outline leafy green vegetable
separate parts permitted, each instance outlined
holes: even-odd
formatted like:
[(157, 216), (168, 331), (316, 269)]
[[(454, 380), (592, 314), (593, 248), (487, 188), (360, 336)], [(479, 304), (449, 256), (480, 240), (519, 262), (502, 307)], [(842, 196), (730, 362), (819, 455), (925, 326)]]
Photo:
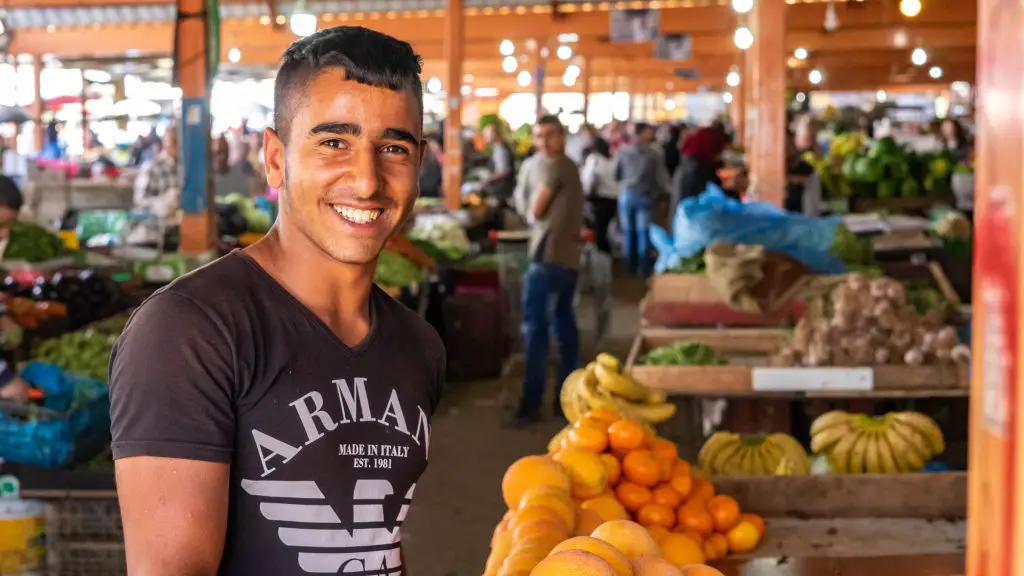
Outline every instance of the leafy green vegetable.
[(476, 270), (496, 270), (500, 267), (499, 256), (496, 254), (490, 253), (492, 254), (478, 254), (466, 260), (461, 266), (463, 269)]
[(421, 280), (421, 271), (413, 262), (391, 251), (385, 250), (379, 254), (374, 279), (377, 284), (398, 288), (405, 288), (415, 284)]
[(706, 266), (704, 258), (705, 250), (702, 250), (686, 258), (681, 259), (676, 265), (666, 270), (664, 274), (695, 274), (702, 273), (706, 270)]
[(111, 351), (119, 334), (104, 333), (91, 329), (86, 330), (67, 333), (58, 338), (47, 340), (37, 346), (33, 354), (33, 359), (46, 363), (55, 364), (67, 372), (84, 376), (106, 383)]
[(874, 248), (869, 238), (858, 236), (850, 231), (846, 226), (840, 224), (836, 230), (832, 244), (829, 249), (830, 253), (843, 261), (848, 266), (870, 266), (874, 264)]
[(11, 225), (9, 244), (3, 255), (3, 259), (10, 260), (32, 262), (40, 262), (57, 258), (68, 253), (63, 241), (57, 236), (44, 227), (34, 223), (18, 221)]
[(701, 343), (689, 341), (680, 341), (669, 345), (656, 348), (643, 355), (638, 361), (640, 365), (663, 366), (686, 366), (723, 365), (728, 363), (726, 359), (719, 356), (709, 347)]

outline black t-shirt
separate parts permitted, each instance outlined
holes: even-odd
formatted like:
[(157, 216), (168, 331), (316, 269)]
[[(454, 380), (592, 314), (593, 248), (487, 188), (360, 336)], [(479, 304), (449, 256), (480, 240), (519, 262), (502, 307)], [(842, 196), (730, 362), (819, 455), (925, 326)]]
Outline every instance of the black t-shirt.
[(110, 374), (113, 457), (152, 456), (230, 463), (231, 473), (227, 536), (219, 574), (233, 576), (359, 573), (400, 574), (400, 533), (417, 481), (427, 466), (431, 417), (439, 400), (445, 370), (443, 345), (430, 325), (375, 286), (371, 294), (371, 329), (364, 342), (353, 348), (344, 345), (328, 327), (247, 256), (236, 252), (178, 280), (152, 296), (133, 314), (112, 355)]

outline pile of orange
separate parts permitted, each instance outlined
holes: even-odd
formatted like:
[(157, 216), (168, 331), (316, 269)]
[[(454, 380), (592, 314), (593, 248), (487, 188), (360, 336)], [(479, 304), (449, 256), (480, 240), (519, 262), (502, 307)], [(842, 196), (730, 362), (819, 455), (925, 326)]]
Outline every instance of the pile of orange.
[[(743, 514), (734, 498), (716, 494), (714, 486), (707, 480), (693, 476), (689, 464), (678, 457), (676, 446), (637, 421), (623, 419), (609, 410), (593, 410), (572, 426), (547, 456), (527, 456), (510, 466), (502, 482), (502, 492), (509, 511), (496, 528), (484, 576), (546, 576), (559, 562), (582, 562), (592, 574), (605, 574), (587, 563), (609, 567), (609, 576), (676, 576), (680, 574), (715, 574), (693, 571), (706, 562), (722, 559), (729, 553), (746, 553), (756, 548), (764, 534), (764, 520), (755, 514)], [(606, 543), (626, 557), (628, 563), (609, 551)]]

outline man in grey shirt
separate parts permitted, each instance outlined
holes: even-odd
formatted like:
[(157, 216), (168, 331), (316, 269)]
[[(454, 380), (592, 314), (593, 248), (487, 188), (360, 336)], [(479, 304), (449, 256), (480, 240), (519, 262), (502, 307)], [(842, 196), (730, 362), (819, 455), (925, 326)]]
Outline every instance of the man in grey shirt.
[(635, 123), (633, 142), (621, 148), (616, 155), (616, 179), (620, 186), (619, 205), (619, 224), (624, 238), (623, 247), (631, 272), (643, 276), (650, 274), (651, 262), (649, 251), (650, 246), (648, 233), (652, 220), (655, 199), (667, 189), (668, 178), (661, 152), (655, 144), (655, 132), (649, 124)]
[[(525, 359), (525, 370), (522, 401), (509, 424), (523, 426), (538, 422), (547, 376), (549, 332), (554, 332), (560, 355), (556, 382), (560, 385), (579, 364), (579, 339), (573, 304), (581, 251), (580, 231), (583, 224), (584, 196), (577, 166), (565, 153), (565, 129), (556, 116), (542, 116), (533, 128), (537, 154), (521, 167), (515, 197), (526, 206), (532, 222), (528, 252), (530, 261), (523, 283), (523, 313), (522, 324)], [(556, 389), (556, 414), (558, 409)]]

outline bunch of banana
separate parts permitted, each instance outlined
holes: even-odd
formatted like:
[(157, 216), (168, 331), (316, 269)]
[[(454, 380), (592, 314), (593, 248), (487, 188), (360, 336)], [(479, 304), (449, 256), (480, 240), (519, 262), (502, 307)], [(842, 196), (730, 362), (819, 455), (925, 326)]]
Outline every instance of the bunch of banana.
[(859, 152), (864, 146), (866, 139), (866, 135), (862, 132), (848, 132), (833, 136), (830, 144), (828, 155), (833, 158), (844, 158), (849, 155)]
[(710, 474), (721, 475), (804, 475), (809, 473), (808, 456), (802, 445), (789, 435), (779, 434), (744, 436), (735, 433), (720, 431), (712, 435), (700, 450), (698, 458), (702, 468)]
[(892, 473), (917, 472), (945, 449), (943, 434), (934, 420), (918, 412), (894, 412), (878, 417), (834, 411), (818, 416), (811, 426), (811, 448), (814, 453), (823, 453), (827, 456), (831, 469), (838, 473)]
[(560, 402), (563, 412), (570, 423), (578, 421), (590, 410), (601, 408), (610, 410), (624, 417), (651, 424), (657, 424), (666, 421), (674, 415), (677, 408), (675, 404), (668, 403), (666, 395), (663, 391), (648, 388), (626, 374), (622, 374), (618, 359), (608, 353), (602, 353), (592, 362), (582, 369), (576, 370), (564, 381), (560, 395)]

